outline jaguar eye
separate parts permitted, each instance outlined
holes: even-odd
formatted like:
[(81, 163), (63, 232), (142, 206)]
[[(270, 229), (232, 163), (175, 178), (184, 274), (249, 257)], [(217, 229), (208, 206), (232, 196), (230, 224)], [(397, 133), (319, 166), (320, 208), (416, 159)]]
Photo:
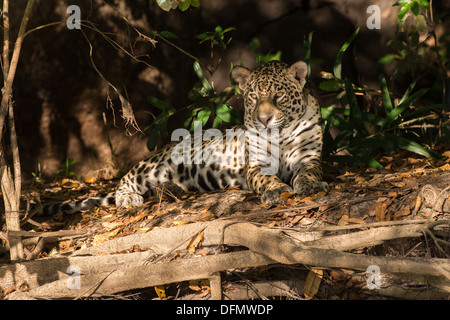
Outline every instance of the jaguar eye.
[(258, 98), (256, 93), (252, 92), (253, 93), (249, 93), (249, 95), (250, 99), (256, 101), (257, 99)]
[(279, 91), (281, 92), (278, 92), (276, 93), (274, 98), (277, 100), (278, 100), (282, 99), (285, 95), (285, 92)]

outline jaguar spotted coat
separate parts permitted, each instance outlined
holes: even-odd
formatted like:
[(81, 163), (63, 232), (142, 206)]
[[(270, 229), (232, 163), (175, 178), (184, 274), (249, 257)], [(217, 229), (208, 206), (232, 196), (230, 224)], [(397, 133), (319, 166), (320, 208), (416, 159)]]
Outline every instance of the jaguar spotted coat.
[[(144, 202), (144, 194), (149, 193), (155, 195), (158, 190), (165, 190), (176, 195), (188, 191), (203, 192), (231, 187), (238, 187), (251, 190), (260, 195), (262, 203), (273, 204), (281, 202), (281, 194), (286, 192), (304, 195), (328, 190), (328, 184), (322, 180), (321, 160), (322, 144), (322, 133), (320, 123), (320, 108), (317, 101), (305, 87), (307, 68), (306, 63), (299, 61), (290, 66), (281, 62), (273, 61), (262, 65), (252, 71), (240, 66), (236, 67), (232, 70), (232, 76), (242, 92), (245, 110), (243, 126), (239, 127), (238, 135), (231, 140), (223, 139), (215, 139), (207, 140), (201, 144), (192, 139), (191, 150), (203, 149), (203, 161), (193, 161), (194, 154), (186, 155), (176, 150), (178, 143), (171, 143), (149, 158), (135, 165), (120, 181), (116, 191), (105, 196), (67, 204), (65, 208), (86, 209), (96, 202), (101, 205), (108, 205), (115, 202), (116, 206), (137, 206)], [(249, 152), (255, 145), (254, 139), (250, 139), (242, 133), (251, 131), (266, 132), (266, 141), (278, 140), (268, 149), (267, 158), (262, 157), (255, 161), (251, 161)], [(264, 174), (262, 169), (268, 165), (268, 160), (277, 157), (277, 170), (271, 174)], [(222, 151), (224, 161), (210, 161), (218, 158)], [(180, 157), (186, 161), (180, 162)]]

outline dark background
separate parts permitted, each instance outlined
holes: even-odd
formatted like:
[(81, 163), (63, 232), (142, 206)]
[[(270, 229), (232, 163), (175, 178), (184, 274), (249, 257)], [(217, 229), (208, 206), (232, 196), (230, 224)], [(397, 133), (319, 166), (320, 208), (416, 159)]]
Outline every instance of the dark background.
[[(386, 42), (395, 36), (398, 8), (391, 5), (396, 1), (352, 0), (200, 0), (200, 8), (192, 7), (185, 12), (178, 10), (164, 11), (152, 0), (117, 0), (107, 2), (113, 5), (127, 18), (131, 25), (147, 36), (153, 31), (169, 30), (178, 36), (173, 42), (201, 60), (203, 65), (208, 65), (211, 56), (208, 44), (200, 44), (194, 35), (213, 30), (217, 26), (237, 28), (230, 35), (233, 39), (223, 56), (223, 60), (213, 79), (218, 91), (229, 85), (230, 63), (239, 64), (242, 59), (247, 67), (255, 67), (254, 54), (249, 47), (250, 39), (257, 38), (261, 43), (260, 53), (282, 52), (282, 60), (290, 64), (303, 57), (302, 45), (305, 37), (314, 30), (311, 56), (313, 60), (312, 71), (313, 81), (321, 70), (331, 72), (338, 50), (358, 26), (361, 30), (344, 60), (344, 75), (371, 88), (378, 88), (377, 76), (382, 71), (388, 76), (393, 73), (392, 65), (383, 70), (374, 69), (379, 58), (392, 51), (386, 46)], [(78, 175), (87, 176), (105, 173), (102, 169), (113, 163), (120, 169), (140, 160), (149, 154), (146, 145), (148, 133), (126, 136), (121, 114), (120, 104), (114, 92), (110, 91), (115, 110), (106, 107), (108, 86), (95, 71), (89, 57), (89, 47), (81, 31), (68, 29), (64, 23), (33, 32), (25, 39), (13, 89), (23, 174), (28, 179), (40, 163), (42, 174), (53, 175), (66, 159), (76, 159), (72, 169)], [(193, 60), (178, 50), (160, 41), (155, 46), (138, 36), (113, 9), (99, 0), (73, 1), (40, 0), (36, 2), (29, 25), (32, 28), (57, 21), (65, 21), (67, 5), (74, 4), (80, 5), (82, 19), (92, 21), (102, 32), (110, 32), (113, 39), (136, 55), (148, 55), (142, 58), (148, 65), (137, 62), (115, 48), (98, 33), (87, 28), (83, 28), (93, 46), (93, 59), (105, 78), (130, 99), (139, 126), (144, 129), (153, 119), (149, 112), (156, 115), (158, 111), (147, 102), (147, 96), (152, 95), (179, 109), (188, 104), (187, 94), (197, 80), (192, 68)], [(12, 35), (16, 35), (27, 0), (15, 0), (10, 3)], [(381, 7), (381, 29), (366, 29), (367, 7), (373, 3)], [(408, 78), (400, 79), (391, 85), (390, 90), (402, 89), (410, 83)], [(181, 126), (183, 113), (170, 122), (171, 130)], [(110, 136), (112, 148), (118, 148), (113, 155), (109, 142)], [(326, 103), (326, 97), (319, 96), (320, 101)], [(238, 108), (240, 99), (233, 99)]]

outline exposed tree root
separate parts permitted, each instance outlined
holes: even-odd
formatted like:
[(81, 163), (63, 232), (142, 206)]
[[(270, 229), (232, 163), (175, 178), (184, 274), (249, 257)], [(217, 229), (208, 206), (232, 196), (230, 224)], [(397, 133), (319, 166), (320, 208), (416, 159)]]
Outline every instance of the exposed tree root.
[[(294, 230), (273, 229), (257, 226), (251, 223), (225, 220), (217, 220), (210, 222), (195, 223), (172, 228), (153, 230), (145, 234), (136, 234), (106, 242), (88, 249), (80, 250), (67, 257), (58, 257), (18, 263), (0, 267), (0, 287), (7, 288), (12, 285), (18, 286), (27, 282), (30, 292), (14, 292), (8, 296), (12, 299), (34, 298), (45, 299), (78, 298), (99, 295), (108, 295), (129, 290), (195, 279), (212, 279), (211, 294), (214, 299), (220, 299), (222, 295), (219, 272), (232, 269), (254, 267), (277, 263), (288, 264), (302, 264), (313, 267), (340, 268), (366, 271), (370, 265), (379, 266), (381, 274), (391, 274), (422, 282), (437, 288), (439, 292), (450, 292), (450, 259), (409, 258), (373, 256), (344, 252), (356, 248), (372, 246), (386, 240), (408, 237), (419, 237), (439, 226), (450, 224), (447, 220), (421, 222), (417, 224), (385, 226), (346, 234), (334, 235), (304, 242), (297, 240), (300, 233)], [(203, 231), (203, 246), (235, 246), (244, 247), (250, 250), (186, 258), (165, 262), (159, 262), (161, 257), (169, 257), (176, 249), (185, 248), (190, 239), (198, 236)], [(70, 289), (68, 284), (77, 277), (66, 275), (68, 266), (76, 266), (80, 272), (77, 289)], [(124, 254), (110, 254), (137, 245), (144, 251)], [(108, 254), (92, 256), (101, 253)]]

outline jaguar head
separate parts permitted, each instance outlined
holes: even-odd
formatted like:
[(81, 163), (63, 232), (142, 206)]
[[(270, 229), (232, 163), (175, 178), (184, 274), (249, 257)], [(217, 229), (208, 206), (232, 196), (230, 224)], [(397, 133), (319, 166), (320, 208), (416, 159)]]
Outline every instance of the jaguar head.
[(246, 128), (263, 129), (281, 129), (286, 126), (290, 115), (294, 112), (300, 116), (304, 113), (304, 108), (302, 102), (302, 91), (306, 82), (307, 70), (307, 66), (305, 62), (299, 61), (290, 66), (282, 62), (276, 61), (272, 61), (261, 65), (253, 71), (241, 66), (234, 67), (232, 71), (232, 77), (239, 85), (239, 87), (243, 94), (245, 108), (244, 123)]

